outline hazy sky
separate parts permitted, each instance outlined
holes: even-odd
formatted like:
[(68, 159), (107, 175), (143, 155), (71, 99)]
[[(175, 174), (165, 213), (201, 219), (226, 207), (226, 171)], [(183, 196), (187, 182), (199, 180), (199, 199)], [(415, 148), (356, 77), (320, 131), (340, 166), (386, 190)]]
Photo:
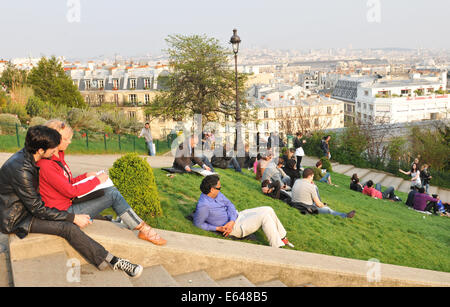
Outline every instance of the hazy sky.
[[(161, 49), (166, 48), (165, 39), (169, 34), (205, 34), (218, 39), (225, 44), (230, 40), (233, 27), (237, 28), (242, 41), (242, 48), (263, 47), (273, 49), (346, 48), (351, 44), (353, 48), (380, 48), (391, 47), (414, 48), (450, 48), (449, 25), (450, 0), (318, 0), (314, 1), (292, 0), (130, 0), (17, 0), (13, 1), (0, 0), (0, 58), (48, 55), (64, 55), (68, 57), (84, 57), (119, 54), (127, 56), (161, 53)], [(79, 23), (77, 19), (77, 1), (79, 5)]]

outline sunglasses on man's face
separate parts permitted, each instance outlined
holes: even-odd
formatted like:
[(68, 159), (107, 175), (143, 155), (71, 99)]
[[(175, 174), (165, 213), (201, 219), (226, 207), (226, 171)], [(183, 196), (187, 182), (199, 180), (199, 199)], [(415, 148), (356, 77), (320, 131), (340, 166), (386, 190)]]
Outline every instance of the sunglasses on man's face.
[(220, 191), (221, 189), (221, 187), (215, 187), (213, 188)]

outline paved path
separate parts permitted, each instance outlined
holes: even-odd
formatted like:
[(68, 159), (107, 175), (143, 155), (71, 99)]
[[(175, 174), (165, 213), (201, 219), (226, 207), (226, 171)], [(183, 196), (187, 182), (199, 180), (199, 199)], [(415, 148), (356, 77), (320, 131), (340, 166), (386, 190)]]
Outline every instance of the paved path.
[[(410, 189), (410, 182), (399, 177), (396, 177), (388, 173), (383, 172), (371, 169), (363, 169), (355, 167), (352, 165), (345, 165), (337, 163), (332, 163), (334, 172), (340, 173), (349, 176), (356, 172), (361, 179), (361, 183), (370, 179), (377, 183), (381, 183), (381, 185), (386, 187), (393, 186), (397, 190), (403, 192), (408, 193)], [(75, 176), (90, 171), (96, 171), (112, 167), (114, 161), (121, 157), (121, 154), (107, 155), (74, 155), (66, 155), (66, 160)], [(173, 157), (170, 152), (162, 156), (140, 156), (146, 158), (150, 165), (154, 168), (171, 167), (173, 162)], [(438, 194), (444, 202), (450, 202), (450, 190), (432, 186), (430, 186), (429, 194)], [(319, 158), (305, 156), (302, 161), (302, 165), (310, 166), (314, 165)], [(11, 153), (0, 153), (0, 166), (13, 154)]]

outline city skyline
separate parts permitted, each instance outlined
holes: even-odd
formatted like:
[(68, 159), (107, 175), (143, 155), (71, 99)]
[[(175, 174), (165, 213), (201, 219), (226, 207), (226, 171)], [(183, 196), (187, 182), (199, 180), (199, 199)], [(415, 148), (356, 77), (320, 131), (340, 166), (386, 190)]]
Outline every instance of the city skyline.
[(37, 2), (26, 0), (20, 2), (4, 2), (0, 15), (0, 36), (2, 40), (0, 58), (59, 55), (70, 57), (110, 56), (116, 54), (130, 56), (150, 54), (159, 56), (166, 47), (165, 38), (171, 34), (198, 34), (216, 38), (225, 46), (228, 42), (235, 27), (242, 39), (242, 49), (261, 48), (277, 50), (334, 49), (342, 48), (365, 49), (377, 48), (434, 49), (450, 49), (450, 42), (445, 37), (445, 31), (450, 25), (446, 15), (450, 8), (450, 2), (437, 0), (423, 1), (417, 0), (409, 1), (363, 0), (339, 1), (325, 0), (318, 3), (302, 3), (290, 0), (272, 1), (240, 1), (232, 0), (222, 3), (200, 0), (186, 2), (173, 0), (163, 3), (150, 3), (133, 0), (125, 2), (99, 0), (90, 2), (83, 0), (53, 1), (49, 0)]

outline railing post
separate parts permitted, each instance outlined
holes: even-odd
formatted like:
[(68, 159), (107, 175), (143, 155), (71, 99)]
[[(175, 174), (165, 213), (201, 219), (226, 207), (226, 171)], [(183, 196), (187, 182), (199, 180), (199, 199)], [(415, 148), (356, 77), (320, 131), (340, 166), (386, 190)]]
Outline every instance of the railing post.
[(136, 136), (133, 135), (133, 150), (135, 153), (136, 149)]
[(119, 147), (119, 151), (121, 151), (121, 136), (122, 135), (118, 134), (118, 141)]
[(89, 149), (89, 131), (86, 131), (86, 148)]
[(15, 126), (16, 124), (16, 131), (17, 145), (20, 149), (21, 146), (20, 145), (20, 139), (18, 125), (16, 122)]
[(106, 135), (106, 133), (104, 133), (104, 134), (104, 148), (106, 152), (107, 150)]

